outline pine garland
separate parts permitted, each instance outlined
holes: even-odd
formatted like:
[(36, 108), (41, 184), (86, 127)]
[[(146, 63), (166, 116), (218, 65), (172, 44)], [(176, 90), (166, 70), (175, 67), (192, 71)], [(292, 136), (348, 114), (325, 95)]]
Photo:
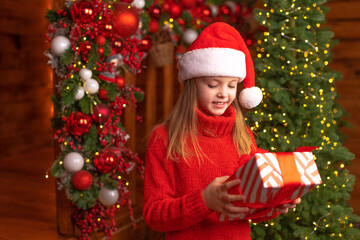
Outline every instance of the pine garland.
[[(113, 12), (118, 3), (110, 0), (95, 1), (67, 1), (66, 6), (59, 10), (48, 10), (46, 16), (50, 23), (47, 37), (52, 47), (44, 54), (49, 58), (49, 62), (60, 79), (56, 86), (56, 92), (51, 98), (54, 105), (54, 115), (52, 123), (56, 133), (54, 137), (60, 146), (61, 151), (52, 165), (51, 174), (57, 179), (58, 189), (64, 189), (67, 197), (73, 204), (73, 218), (81, 233), (80, 239), (88, 239), (92, 231), (104, 232), (108, 239), (112, 238), (112, 233), (116, 230), (114, 221), (115, 213), (122, 206), (128, 207), (130, 211), (130, 220), (135, 221), (131, 207), (129, 185), (134, 183), (129, 182), (128, 176), (133, 169), (137, 170), (142, 177), (144, 168), (143, 163), (136, 154), (126, 147), (128, 135), (121, 122), (122, 115), (124, 108), (132, 104), (136, 109), (136, 103), (143, 100), (144, 94), (142, 90), (117, 81), (128, 71), (137, 75), (141, 70), (141, 61), (145, 56), (145, 52), (141, 47), (141, 30), (136, 30), (130, 37), (120, 38), (115, 30), (107, 30), (104, 26), (110, 23), (112, 16), (121, 12)], [(110, 191), (119, 195), (118, 199), (109, 199), (108, 195), (101, 195), (103, 191)], [(115, 56), (121, 56), (124, 61), (118, 61), (115, 66), (108, 60)], [(122, 41), (122, 49), (117, 48), (114, 44), (115, 39)], [(132, 14), (137, 15), (141, 14), (143, 10), (132, 8)], [(79, 160), (69, 156), (82, 157), (83, 165), (77, 166)], [(111, 79), (101, 79), (103, 73), (110, 73)], [(87, 84), (96, 84), (87, 88)], [(86, 70), (83, 76), (81, 70)], [(69, 46), (65, 48), (67, 41)], [(57, 43), (57, 39), (62, 43)]]

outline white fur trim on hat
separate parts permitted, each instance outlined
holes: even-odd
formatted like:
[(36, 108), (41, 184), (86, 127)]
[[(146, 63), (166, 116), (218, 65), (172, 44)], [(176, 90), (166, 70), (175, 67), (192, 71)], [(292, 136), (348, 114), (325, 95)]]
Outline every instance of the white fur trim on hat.
[(196, 49), (185, 53), (181, 58), (178, 63), (179, 73), (178, 78), (179, 82), (196, 77), (211, 76), (220, 76), (235, 77), (239, 77), (241, 82), (245, 78), (246, 74), (245, 54), (242, 52), (234, 49), (228, 48), (204, 48), (200, 49)]
[(246, 88), (241, 91), (239, 97), (239, 101), (244, 108), (250, 109), (255, 107), (258, 105), (259, 105), (263, 98), (263, 94), (260, 88), (256, 87), (252, 87), (250, 88)]

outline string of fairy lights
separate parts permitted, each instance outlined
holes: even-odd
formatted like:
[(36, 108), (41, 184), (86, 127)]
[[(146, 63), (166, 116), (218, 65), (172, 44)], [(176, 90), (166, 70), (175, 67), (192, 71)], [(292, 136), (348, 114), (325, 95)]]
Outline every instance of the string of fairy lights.
[[(338, 139), (327, 136), (328, 129), (338, 124), (334, 116), (340, 111), (330, 101), (334, 101), (336, 94), (333, 84), (335, 80), (334, 76), (323, 74), (322, 69), (329, 65), (330, 42), (321, 45), (316, 41), (316, 37), (301, 39), (297, 37), (291, 36), (290, 28), (294, 27), (295, 21), (301, 18), (310, 22), (309, 12), (316, 10), (320, 15), (324, 15), (323, 9), (316, 3), (312, 3), (312, 7), (296, 6), (296, 0), (292, 0), (291, 8), (283, 9), (277, 4), (277, 9), (269, 8), (268, 3), (264, 4), (264, 9), (257, 12), (258, 19), (263, 19), (260, 23), (268, 29), (258, 41), (257, 53), (256, 57), (263, 63), (263, 69), (259, 71), (258, 81), (261, 83), (263, 75), (273, 71), (281, 70), (281, 75), (286, 78), (296, 77), (307, 84), (303, 87), (291, 89), (278, 86), (269, 90), (262, 88), (264, 99), (261, 105), (253, 113), (255, 121), (250, 126), (251, 130), (261, 132), (270, 136), (270, 151), (276, 151), (285, 144), (292, 145), (292, 139), (299, 137), (304, 140), (310, 136), (309, 129), (314, 126), (321, 126), (319, 135), (322, 140), (319, 150), (323, 150), (325, 146), (333, 150), (341, 145)], [(275, 93), (280, 91), (290, 92), (292, 96), (299, 95), (296, 107), (301, 111), (316, 108), (318, 114), (304, 122), (306, 129), (305, 133), (296, 133), (294, 129), (289, 128), (293, 121), (282, 105), (276, 106), (279, 112), (275, 113), (269, 109), (269, 103)], [(350, 181), (348, 172), (344, 169), (346, 164), (327, 161), (324, 169), (329, 171), (323, 177), (323, 184), (318, 186), (317, 189), (324, 188), (342, 189), (346, 190), (347, 185)], [(329, 201), (326, 207), (330, 211), (313, 222), (313, 231), (300, 239), (312, 239), (316, 231), (332, 227), (330, 218), (333, 214), (332, 208), (333, 203)], [(337, 219), (343, 228), (354, 227), (345, 213)], [(314, 34), (321, 27), (320, 23), (312, 20), (313, 24), (307, 24), (305, 28)], [(272, 14), (280, 15), (286, 19), (277, 23), (279, 28), (271, 27)], [(273, 49), (277, 47), (281, 50), (278, 56), (272, 56), (271, 51), (267, 52), (266, 46)], [(345, 182), (336, 184), (332, 180), (341, 175), (345, 176)], [(333, 238), (342, 238), (344, 233), (334, 232), (328, 235)], [(271, 220), (263, 225), (267, 228), (276, 226), (276, 221)], [(319, 81), (323, 84), (328, 81), (328, 85), (322, 88), (314, 87)], [(277, 67), (274, 63), (274, 59), (282, 62), (281, 67)], [(296, 221), (301, 221), (301, 217), (296, 217)], [(296, 213), (297, 208), (291, 210)]]

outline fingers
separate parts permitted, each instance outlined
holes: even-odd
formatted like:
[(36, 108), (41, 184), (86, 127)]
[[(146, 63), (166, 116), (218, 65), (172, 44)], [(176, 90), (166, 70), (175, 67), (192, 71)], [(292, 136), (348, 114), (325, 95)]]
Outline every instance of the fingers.
[(282, 208), (295, 208), (296, 206), (296, 204), (288, 203), (284, 204), (283, 203)]
[(215, 179), (221, 183), (223, 183), (231, 176), (223, 176), (222, 177), (218, 177)]
[(297, 204), (296, 205), (301, 203), (301, 198), (298, 198), (294, 200), (293, 203), (293, 204)]
[(250, 212), (248, 211), (250, 210), (246, 207), (237, 207), (230, 203), (227, 203), (223, 205), (223, 206), (220, 210), (222, 213), (229, 217), (237, 218), (241, 218), (245, 217), (246, 213)]
[(224, 191), (226, 191), (231, 188), (235, 186), (240, 184), (241, 182), (241, 180), (239, 179), (236, 179), (229, 181), (223, 184), (224, 188)]
[(288, 213), (288, 208), (282, 207), (278, 208), (276, 208), (276, 211), (280, 212), (284, 214)]
[(289, 203), (284, 204), (280, 207), (276, 208), (276, 210), (284, 214), (286, 214), (289, 210), (289, 208), (294, 208), (299, 204), (301, 203), (301, 198), (298, 198), (293, 201)]
[(227, 194), (223, 196), (222, 199), (223, 200), (229, 202), (240, 201), (244, 201), (245, 199), (246, 198), (242, 195)]

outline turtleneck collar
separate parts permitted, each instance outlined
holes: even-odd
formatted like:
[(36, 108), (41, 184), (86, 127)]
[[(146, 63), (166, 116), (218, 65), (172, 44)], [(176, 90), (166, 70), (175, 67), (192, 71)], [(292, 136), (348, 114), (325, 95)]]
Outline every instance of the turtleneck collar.
[(219, 116), (209, 116), (205, 114), (199, 109), (197, 107), (196, 112), (198, 120), (198, 132), (202, 135), (212, 137), (221, 137), (228, 133), (232, 132), (233, 127), (235, 122), (235, 118), (236, 116), (234, 107), (231, 104), (226, 110), (223, 115)]

